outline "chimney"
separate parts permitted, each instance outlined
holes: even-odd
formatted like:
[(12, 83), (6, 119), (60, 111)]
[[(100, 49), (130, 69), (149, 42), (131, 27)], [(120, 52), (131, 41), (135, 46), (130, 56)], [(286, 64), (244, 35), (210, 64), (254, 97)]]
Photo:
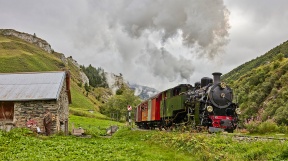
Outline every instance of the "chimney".
[(214, 81), (214, 84), (216, 84), (220, 83), (220, 77), (222, 74), (223, 73), (216, 72), (214, 73), (212, 73)]

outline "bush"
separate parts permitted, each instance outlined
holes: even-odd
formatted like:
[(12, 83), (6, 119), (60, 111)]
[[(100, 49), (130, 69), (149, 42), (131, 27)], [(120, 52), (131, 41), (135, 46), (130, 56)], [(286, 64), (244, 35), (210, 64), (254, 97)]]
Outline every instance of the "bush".
[(283, 133), (288, 133), (288, 127), (286, 125), (282, 124), (278, 126), (278, 132)]
[(258, 128), (259, 124), (258, 122), (251, 121), (245, 125), (246, 129), (251, 133), (257, 133), (258, 132)]
[(271, 120), (267, 120), (267, 121), (261, 123), (258, 128), (258, 132), (261, 134), (270, 133), (278, 132), (279, 127), (278, 127), (276, 123)]
[(249, 123), (245, 124), (246, 129), (250, 132), (248, 133), (256, 133), (260, 134), (273, 133), (278, 133), (276, 132), (283, 133), (287, 133), (288, 131), (288, 130), (287, 126), (283, 125), (278, 126), (273, 120), (270, 119), (264, 122), (250, 121)]

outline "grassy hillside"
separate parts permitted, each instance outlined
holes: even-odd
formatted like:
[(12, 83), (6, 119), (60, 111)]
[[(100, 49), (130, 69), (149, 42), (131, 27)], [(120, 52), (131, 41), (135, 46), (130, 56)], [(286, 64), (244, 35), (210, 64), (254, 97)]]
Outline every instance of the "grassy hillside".
[(65, 66), (61, 61), (61, 60), (51, 54), (49, 54), (41, 49), (32, 44), (29, 43), (15, 37), (9, 36), (4, 36), (0, 34), (0, 72), (25, 72), (48, 71), (58, 71), (65, 67)]
[[(26, 72), (56, 71), (60, 71), (65, 69), (70, 71), (71, 75), (71, 87), (72, 103), (70, 106), (70, 111), (72, 114), (92, 117), (101, 118), (107, 118), (99, 113), (99, 107), (101, 103), (91, 96), (86, 94), (84, 88), (78, 86), (80, 79), (79, 68), (74, 65), (69, 60), (67, 66), (61, 61), (59, 57), (59, 53), (53, 52), (55, 53), (50, 54), (35, 45), (13, 36), (4, 36), (0, 33), (0, 73)], [(96, 111), (92, 114), (87, 111), (90, 110)]]
[(229, 83), (239, 79), (239, 78), (247, 73), (252, 70), (262, 65), (264, 65), (272, 61), (274, 57), (278, 55), (280, 53), (284, 54), (284, 57), (288, 58), (288, 40), (280, 45), (272, 49), (263, 55), (256, 58), (239, 66), (226, 74), (222, 76), (222, 79)]
[(288, 83), (287, 85), (288, 77), (288, 40), (282, 44), (276, 47), (265, 54), (242, 65), (236, 68), (223, 76), (224, 81), (228, 82), (233, 88), (242, 111), (242, 115), (241, 116), (243, 121), (247, 119), (254, 120), (261, 122), (268, 120), (272, 120), (279, 124), (283, 124), (288, 125)]

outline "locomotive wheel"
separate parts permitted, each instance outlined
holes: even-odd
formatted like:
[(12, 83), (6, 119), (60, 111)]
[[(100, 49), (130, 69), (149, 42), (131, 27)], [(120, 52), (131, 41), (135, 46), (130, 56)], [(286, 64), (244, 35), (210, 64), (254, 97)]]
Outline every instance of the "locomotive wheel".
[(166, 127), (165, 125), (164, 128), (167, 132), (168, 128), (167, 125)]
[(232, 129), (228, 129), (224, 130), (227, 131), (229, 133), (233, 133), (235, 131)]

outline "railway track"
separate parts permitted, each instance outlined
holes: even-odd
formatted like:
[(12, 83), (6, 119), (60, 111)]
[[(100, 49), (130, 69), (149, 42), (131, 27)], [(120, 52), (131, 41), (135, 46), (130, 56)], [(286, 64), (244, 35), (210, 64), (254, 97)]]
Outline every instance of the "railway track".
[[(231, 136), (234, 140), (239, 141), (271, 141), (275, 140), (278, 141), (276, 140), (283, 142), (288, 140), (288, 138), (284, 137), (285, 136), (281, 137), (281, 136), (285, 134), (279, 134), (275, 136), (277, 137), (269, 136), (252, 136), (248, 135), (238, 134), (232, 133), (234, 134), (228, 133), (222, 132), (224, 133), (220, 133), (220, 135), (227, 136)], [(133, 128), (132, 130), (146, 131), (150, 131), (149, 129), (145, 129)], [(203, 132), (203, 134), (209, 136), (214, 135), (216, 134), (211, 134)], [(198, 133), (193, 132), (190, 132), (191, 134), (196, 133), (194, 134), (199, 134), (202, 132), (196, 132)], [(166, 130), (166, 132), (170, 132), (172, 131)], [(160, 129), (155, 129), (158, 130)], [(187, 132), (189, 131), (184, 131)]]
[[(277, 140), (283, 142), (288, 140), (288, 139), (284, 137), (280, 137), (276, 136), (278, 137), (266, 136), (255, 136), (241, 135), (237, 134), (233, 135), (232, 133), (232, 135), (235, 140), (242, 141), (270, 141)], [(226, 134), (221, 134), (224, 135)]]

